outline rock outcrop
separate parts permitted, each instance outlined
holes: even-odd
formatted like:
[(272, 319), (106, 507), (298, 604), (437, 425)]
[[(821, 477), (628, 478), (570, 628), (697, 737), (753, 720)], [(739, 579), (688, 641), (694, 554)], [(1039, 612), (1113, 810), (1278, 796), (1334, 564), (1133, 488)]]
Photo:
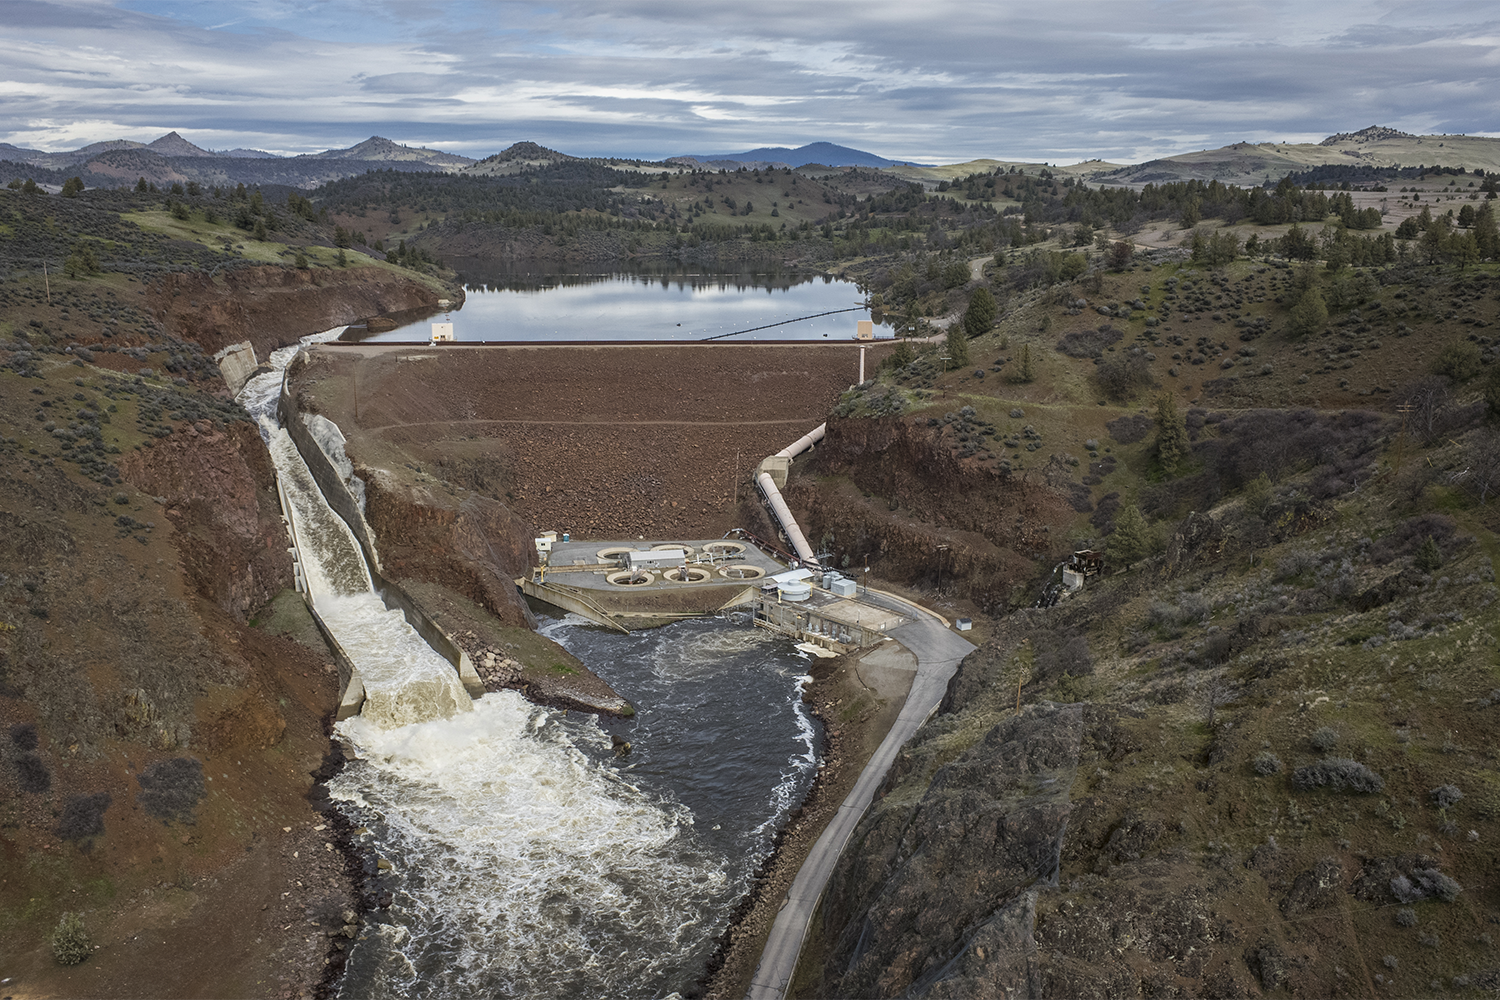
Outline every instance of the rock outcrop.
[(147, 286), (147, 311), (172, 334), (198, 343), (207, 354), (248, 339), (262, 359), (270, 349), (292, 343), (306, 335), (365, 318), (418, 310), (437, 310), (439, 298), (462, 299), (462, 288), (440, 292), (437, 285), (389, 268), (368, 266), (334, 270), (269, 267), (241, 268), (216, 275), (197, 273), (167, 274)]

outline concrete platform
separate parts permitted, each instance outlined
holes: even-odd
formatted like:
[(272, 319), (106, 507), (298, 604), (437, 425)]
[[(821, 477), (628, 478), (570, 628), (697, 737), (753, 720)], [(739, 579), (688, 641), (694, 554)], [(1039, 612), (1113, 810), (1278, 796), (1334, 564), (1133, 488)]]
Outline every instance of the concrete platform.
[[(737, 539), (623, 540), (554, 541), (545, 569), (533, 573), (533, 578), (584, 590), (615, 594), (687, 590), (729, 586), (744, 587), (789, 568), (749, 543)], [(635, 575), (636, 583), (619, 575), (623, 571), (621, 563), (628, 550), (661, 550), (683, 548), (690, 573), (685, 581), (675, 568), (653, 569)]]
[[(653, 627), (750, 603), (764, 579), (788, 568), (749, 542), (736, 539), (625, 540), (552, 541), (546, 563), (515, 582), (526, 596), (621, 631)], [(682, 554), (652, 568), (627, 569), (627, 563), (643, 561), (631, 554), (674, 551)]]
[[(516, 582), (525, 596), (624, 632), (717, 613), (732, 607), (751, 607), (754, 624), (837, 653), (878, 643), (887, 632), (912, 620), (898, 611), (858, 598), (841, 597), (814, 585), (805, 601), (784, 600), (775, 592), (761, 589), (770, 578), (790, 567), (745, 539), (552, 540), (544, 564)], [(649, 552), (682, 553), (659, 559), (642, 555)]]

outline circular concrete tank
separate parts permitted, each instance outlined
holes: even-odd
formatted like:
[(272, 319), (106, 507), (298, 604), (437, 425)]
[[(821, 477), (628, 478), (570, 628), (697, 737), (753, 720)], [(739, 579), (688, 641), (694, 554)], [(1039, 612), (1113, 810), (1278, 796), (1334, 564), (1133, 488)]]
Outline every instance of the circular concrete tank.
[(662, 574), (665, 580), (682, 583), (699, 583), (709, 580), (711, 576), (710, 571), (696, 566), (687, 567), (685, 574), (681, 568), (669, 569)]
[(721, 577), (733, 580), (748, 580), (759, 579), (765, 576), (764, 570), (755, 566), (739, 564), (722, 567), (718, 571)]
[(612, 546), (597, 550), (596, 557), (600, 563), (606, 564), (618, 561), (620, 557), (637, 550), (631, 546)]
[(636, 571), (622, 570), (607, 575), (605, 580), (612, 585), (626, 587), (650, 585), (654, 581), (654, 574), (648, 571)]
[(662, 543), (651, 546), (651, 551), (672, 550), (681, 549), (689, 560), (693, 558), (696, 551), (694, 547), (685, 543)]
[(722, 540), (709, 543), (703, 546), (703, 555), (718, 558), (732, 557), (741, 554), (746, 550), (746, 546), (742, 543), (734, 541)]

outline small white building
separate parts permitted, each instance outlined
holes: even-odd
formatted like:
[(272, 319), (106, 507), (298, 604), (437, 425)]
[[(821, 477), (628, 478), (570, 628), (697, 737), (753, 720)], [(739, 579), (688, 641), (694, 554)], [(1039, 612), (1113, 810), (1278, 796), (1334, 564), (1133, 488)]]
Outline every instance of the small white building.
[(436, 322), (431, 324), (431, 343), (454, 342), (454, 324), (451, 322), (444, 322), (438, 323)]
[(686, 551), (681, 548), (669, 548), (665, 549), (635, 550), (625, 553), (626, 567), (631, 570), (669, 568), (685, 565), (687, 561)]

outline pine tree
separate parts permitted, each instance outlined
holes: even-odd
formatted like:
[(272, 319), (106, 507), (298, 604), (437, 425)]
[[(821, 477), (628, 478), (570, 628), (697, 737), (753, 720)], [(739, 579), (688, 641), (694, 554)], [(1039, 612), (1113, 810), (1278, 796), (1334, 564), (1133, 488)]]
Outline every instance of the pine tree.
[(1317, 287), (1313, 286), (1306, 290), (1291, 309), (1289, 317), (1290, 332), (1295, 336), (1300, 337), (1308, 336), (1321, 330), (1327, 325), (1328, 313), (1326, 303)]
[(946, 334), (945, 347), (949, 359), (947, 363), (950, 369), (962, 368), (969, 364), (969, 357), (966, 337), (963, 328), (960, 324), (953, 324), (948, 329)]
[(1494, 258), (1500, 255), (1500, 228), (1497, 228), (1495, 217), (1490, 202), (1485, 202), (1475, 216), (1473, 233), (1481, 255), (1485, 258)]
[(1491, 418), (1500, 418), (1500, 365), (1493, 365), (1486, 380), (1484, 388), (1484, 396)]
[(1017, 383), (1031, 383), (1035, 377), (1035, 370), (1029, 344), (1023, 344), (1021, 348), (1011, 380)]
[(1435, 571), (1443, 565), (1443, 557), (1433, 537), (1429, 535), (1419, 549), (1414, 559), (1415, 568), (1430, 573)]
[(976, 337), (988, 332), (994, 321), (997, 311), (997, 305), (991, 293), (982, 287), (975, 291), (963, 316), (963, 325), (968, 337)]
[(1149, 553), (1152, 546), (1152, 540), (1149, 528), (1138, 507), (1132, 504), (1125, 507), (1116, 515), (1114, 529), (1106, 543), (1106, 554), (1110, 560), (1128, 567)]
[(1190, 447), (1185, 427), (1185, 420), (1178, 410), (1175, 399), (1169, 391), (1159, 397), (1155, 421), (1157, 426), (1157, 448), (1158, 458), (1163, 469), (1169, 475), (1174, 475), (1183, 459), (1188, 455)]

